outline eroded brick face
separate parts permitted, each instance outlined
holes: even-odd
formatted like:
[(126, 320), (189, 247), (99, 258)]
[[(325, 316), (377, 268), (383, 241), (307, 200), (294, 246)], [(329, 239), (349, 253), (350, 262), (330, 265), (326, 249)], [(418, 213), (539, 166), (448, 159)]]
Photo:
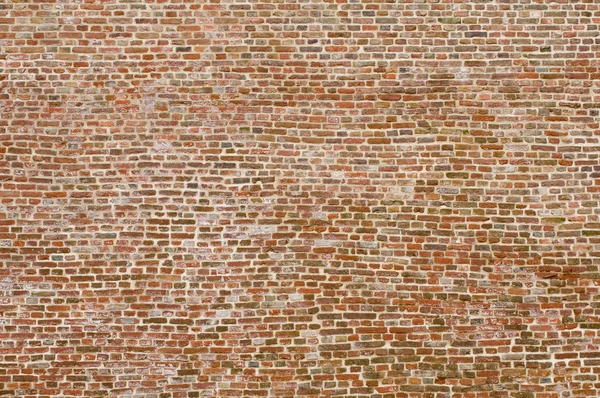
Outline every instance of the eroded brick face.
[(15, 397), (260, 397), (553, 398), (598, 396), (600, 391), (599, 208), (600, 1), (480, 1), (280, 0), (0, 1), (0, 15), (0, 395)]

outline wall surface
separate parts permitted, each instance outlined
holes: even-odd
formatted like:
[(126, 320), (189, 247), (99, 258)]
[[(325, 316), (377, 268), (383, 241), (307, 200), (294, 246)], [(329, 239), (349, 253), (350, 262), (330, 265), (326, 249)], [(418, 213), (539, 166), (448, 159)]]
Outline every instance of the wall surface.
[(0, 397), (258, 397), (555, 398), (600, 396), (600, 0), (426, 0), (0, 0)]

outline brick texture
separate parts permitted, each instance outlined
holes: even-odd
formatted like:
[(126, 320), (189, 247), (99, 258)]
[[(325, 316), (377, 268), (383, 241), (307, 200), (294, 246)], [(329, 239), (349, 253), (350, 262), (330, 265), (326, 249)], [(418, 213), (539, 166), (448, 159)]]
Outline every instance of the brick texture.
[(559, 398), (600, 396), (600, 0), (221, 0), (0, 0), (0, 397), (120, 397), (175, 398), (194, 397)]

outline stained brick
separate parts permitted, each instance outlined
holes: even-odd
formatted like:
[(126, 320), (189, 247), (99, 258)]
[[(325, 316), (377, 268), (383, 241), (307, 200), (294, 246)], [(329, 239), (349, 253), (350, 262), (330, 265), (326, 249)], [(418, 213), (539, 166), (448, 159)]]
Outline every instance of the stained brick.
[(257, 1), (109, 1), (3, 1), (0, 10), (0, 395), (19, 397), (386, 397), (528, 398), (591, 397), (600, 395), (599, 333), (600, 153), (598, 48), (600, 1)]

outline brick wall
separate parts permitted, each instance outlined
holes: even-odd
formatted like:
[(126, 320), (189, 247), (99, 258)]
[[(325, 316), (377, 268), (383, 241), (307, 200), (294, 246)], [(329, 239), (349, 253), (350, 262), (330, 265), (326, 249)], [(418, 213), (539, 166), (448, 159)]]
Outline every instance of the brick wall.
[(395, 0), (0, 0), (0, 395), (12, 397), (368, 397), (555, 398), (600, 396), (600, 117), (600, 0), (413, 1)]

